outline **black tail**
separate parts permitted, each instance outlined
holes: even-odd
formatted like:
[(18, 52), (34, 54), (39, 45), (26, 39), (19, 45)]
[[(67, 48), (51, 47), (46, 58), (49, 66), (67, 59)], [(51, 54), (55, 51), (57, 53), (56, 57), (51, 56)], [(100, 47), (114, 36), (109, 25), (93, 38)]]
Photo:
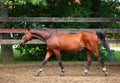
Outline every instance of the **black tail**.
[(114, 58), (107, 43), (106, 42), (104, 34), (101, 32), (96, 32), (96, 33), (98, 37), (102, 43), (103, 47), (106, 48), (108, 55), (109, 58), (111, 62), (114, 62)]

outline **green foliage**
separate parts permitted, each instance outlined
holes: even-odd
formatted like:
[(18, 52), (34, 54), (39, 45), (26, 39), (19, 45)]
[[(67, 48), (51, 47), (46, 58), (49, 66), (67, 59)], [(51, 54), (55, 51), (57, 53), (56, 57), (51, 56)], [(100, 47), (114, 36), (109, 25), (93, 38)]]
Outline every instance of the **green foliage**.
[(120, 51), (117, 51), (113, 50), (112, 53), (114, 56), (115, 62), (120, 62)]
[[(120, 8), (119, 10), (118, 5), (119, 1), (118, 0), (112, 1), (114, 0), (103, 0), (101, 4), (99, 13), (100, 17), (105, 17), (103, 18), (110, 17), (119, 17), (120, 15), (119, 16), (120, 10), (119, 12)], [(112, 28), (119, 28), (119, 23), (101, 23), (101, 27), (105, 28), (109, 28), (107, 27)]]
[[(47, 17), (69, 17), (67, 18), (76, 17), (97, 17), (119, 17), (120, 15), (120, 11), (117, 6), (119, 5), (115, 3), (115, 6), (113, 3), (117, 0), (81, 0), (81, 3), (79, 4), (75, 3), (74, 0), (3, 0), (4, 4), (7, 4), (8, 6), (9, 17)], [(45, 46), (43, 45), (24, 45), (26, 46), (21, 46), (17, 49), (20, 50), (22, 60), (42, 60), (44, 59), (45, 51), (46, 53)], [(70, 22), (72, 23), (53, 23), (53, 28), (99, 28), (97, 27), (104, 28), (119, 28), (119, 24), (117, 23), (74, 23)], [(3, 27), (12, 28), (12, 27), (17, 28), (26, 28), (30, 27), (34, 28), (38, 27), (43, 24), (48, 25), (51, 23), (47, 23), (25, 22), (8, 22), (10, 23), (5, 23), (4, 22)], [(83, 52), (79, 52), (71, 54), (62, 53), (62, 56), (64, 60), (78, 60), (82, 61), (87, 60), (85, 51), (81, 51)], [(99, 48), (99, 51), (103, 57), (106, 59), (104, 60), (108, 60), (107, 57), (106, 53), (104, 49), (100, 50)], [(93, 60), (97, 60), (96, 59), (93, 55)], [(21, 38), (21, 36), (18, 37)], [(42, 47), (44, 48), (41, 48)]]
[[(43, 60), (44, 59), (46, 51), (46, 45), (44, 44), (40, 45), (23, 45), (17, 48), (16, 49), (20, 51), (20, 59), (24, 61), (28, 61)], [(81, 50), (83, 51), (80, 51), (76, 53), (68, 53), (62, 52), (61, 55), (63, 60), (66, 61), (86, 61), (87, 59), (86, 51), (85, 50)], [(102, 58), (103, 56), (104, 61), (109, 61), (109, 59), (105, 49), (101, 49), (101, 47), (99, 47), (99, 52), (101, 56)], [(97, 61), (97, 58), (93, 55), (92, 54), (92, 59), (93, 61)], [(50, 59), (51, 60), (56, 60), (56, 58), (54, 54), (53, 55)]]
[(28, 3), (32, 3), (34, 5), (41, 5), (46, 6), (47, 5), (46, 0), (3, 0), (4, 4), (9, 5), (26, 5)]
[[(109, 0), (82, 0), (81, 3), (81, 4), (74, 3), (74, 1), (72, 0), (40, 0), (28, 0), (30, 1), (24, 0), (15, 0), (16, 2), (19, 1), (23, 2), (22, 1), (26, 2), (25, 5), (18, 5), (12, 4), (12, 8), (11, 5), (9, 7), (9, 16), (18, 17), (69, 17), (67, 18), (74, 17), (119, 17), (120, 13), (120, 10), (119, 12), (117, 1)], [(119, 23), (53, 23), (53, 28), (99, 28), (97, 27), (104, 28), (119, 28)], [(32, 27), (34, 27), (30, 25), (39, 25), (43, 24), (48, 25), (51, 23), (27, 23), (31, 28)], [(16, 23), (13, 25), (19, 27), (19, 23)], [(9, 0), (4, 0), (7, 2), (14, 3)], [(25, 22), (21, 24), (25, 24), (23, 26), (24, 27), (27, 27)], [(41, 5), (45, 3), (48, 4), (45, 6), (43, 5)], [(22, 28), (23, 27), (21, 25), (20, 27)], [(38, 5), (33, 5), (36, 4)], [(42, 4), (40, 4), (41, 2)], [(25, 11), (27, 12), (24, 12)]]
[(100, 11), (100, 16), (103, 17), (116, 17), (117, 13), (119, 12), (119, 8), (117, 7), (119, 2), (118, 0), (113, 1), (115, 0), (103, 0), (101, 4)]
[[(120, 13), (120, 10), (119, 12), (117, 1), (109, 0), (81, 0), (81, 4), (78, 4), (76, 3), (72, 0), (39, 0), (14, 0), (14, 2), (10, 0), (4, 0), (4, 3), (8, 4), (9, 12), (9, 16), (18, 17), (67, 17), (69, 18), (74, 17), (78, 18), (76, 17), (119, 17)], [(53, 23), (53, 28), (99, 28), (97, 27), (104, 28), (119, 28), (119, 23), (75, 23), (69, 22), (71, 23)], [(29, 27), (25, 25), (27, 24), (31, 27), (34, 27), (31, 25), (38, 25), (36, 26), (43, 24), (48, 25), (51, 23), (25, 23), (27, 22), (23, 23), (22, 21), (23, 26), (21, 26), (21, 24), (16, 23), (12, 24), (16, 27), (14, 28), (18, 27), (22, 28), (23, 27)], [(17, 4), (17, 3), (21, 3), (22, 5)]]
[(20, 52), (20, 59), (24, 61), (28, 61), (37, 60), (43, 60), (45, 55), (46, 50), (45, 49), (45, 45), (41, 45), (43, 44), (39, 45), (22, 45), (16, 48), (16, 50), (19, 50)]

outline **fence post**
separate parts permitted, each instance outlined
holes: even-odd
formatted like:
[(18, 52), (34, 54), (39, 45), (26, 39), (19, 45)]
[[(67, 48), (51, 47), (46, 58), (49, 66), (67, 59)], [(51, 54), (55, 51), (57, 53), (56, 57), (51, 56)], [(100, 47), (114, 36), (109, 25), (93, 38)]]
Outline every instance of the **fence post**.
[[(1, 56), (2, 59), (2, 63), (8, 63), (12, 61), (13, 61), (13, 54), (12, 45), (1, 45), (1, 49), (2, 55), (1, 53), (2, 57)], [(1, 9), (1, 13), (3, 17), (8, 17), (8, 11), (6, 6), (1, 2), (0, 1), (1, 7), (0, 5)], [(3, 39), (7, 39), (11, 36), (8, 34), (3, 34), (5, 35), (0, 37), (3, 37), (1, 39), (5, 38)], [(1, 29), (2, 27), (2, 22), (1, 24)], [(1, 35), (3, 35), (2, 33)]]

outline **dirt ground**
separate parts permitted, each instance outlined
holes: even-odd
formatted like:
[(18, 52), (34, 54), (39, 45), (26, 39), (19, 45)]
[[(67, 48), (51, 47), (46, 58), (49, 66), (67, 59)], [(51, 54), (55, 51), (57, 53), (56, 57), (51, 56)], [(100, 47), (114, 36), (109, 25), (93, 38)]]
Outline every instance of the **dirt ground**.
[(34, 75), (36, 71), (39, 67), (39, 65), (29, 65), (31, 64), (23, 65), (24, 64), (18, 65), (19, 64), (15, 65), (0, 65), (0, 83), (120, 83), (120, 64), (116, 64), (112, 65), (111, 64), (107, 64), (107, 68), (109, 73), (109, 76), (105, 77), (103, 72), (100, 70), (102, 70), (99, 64), (95, 64), (91, 65), (91, 68), (89, 74), (84, 76), (83, 74), (82, 76), (82, 73), (85, 67), (84, 66), (86, 65), (80, 64), (75, 63), (77, 64), (73, 64), (69, 65), (71, 64), (67, 65), (69, 64), (64, 64), (65, 70), (65, 76), (61, 76), (60, 67), (58, 65), (54, 64), (50, 64), (45, 66), (43, 72), (39, 74), (41, 75), (39, 77), (35, 77)]

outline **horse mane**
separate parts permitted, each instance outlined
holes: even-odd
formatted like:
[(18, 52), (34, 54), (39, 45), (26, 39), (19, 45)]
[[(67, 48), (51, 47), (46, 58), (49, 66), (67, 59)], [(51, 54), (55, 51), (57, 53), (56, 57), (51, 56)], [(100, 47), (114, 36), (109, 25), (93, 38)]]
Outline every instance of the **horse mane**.
[(30, 30), (47, 30), (53, 32), (51, 33), (56, 35), (57, 33), (57, 35), (64, 34), (68, 34), (68, 33), (64, 31), (51, 29), (44, 27), (36, 27), (38, 28), (33, 28)]
[(45, 30), (50, 28), (42, 27), (38, 27), (37, 28), (33, 28), (30, 30), (34, 29), (32, 30)]

